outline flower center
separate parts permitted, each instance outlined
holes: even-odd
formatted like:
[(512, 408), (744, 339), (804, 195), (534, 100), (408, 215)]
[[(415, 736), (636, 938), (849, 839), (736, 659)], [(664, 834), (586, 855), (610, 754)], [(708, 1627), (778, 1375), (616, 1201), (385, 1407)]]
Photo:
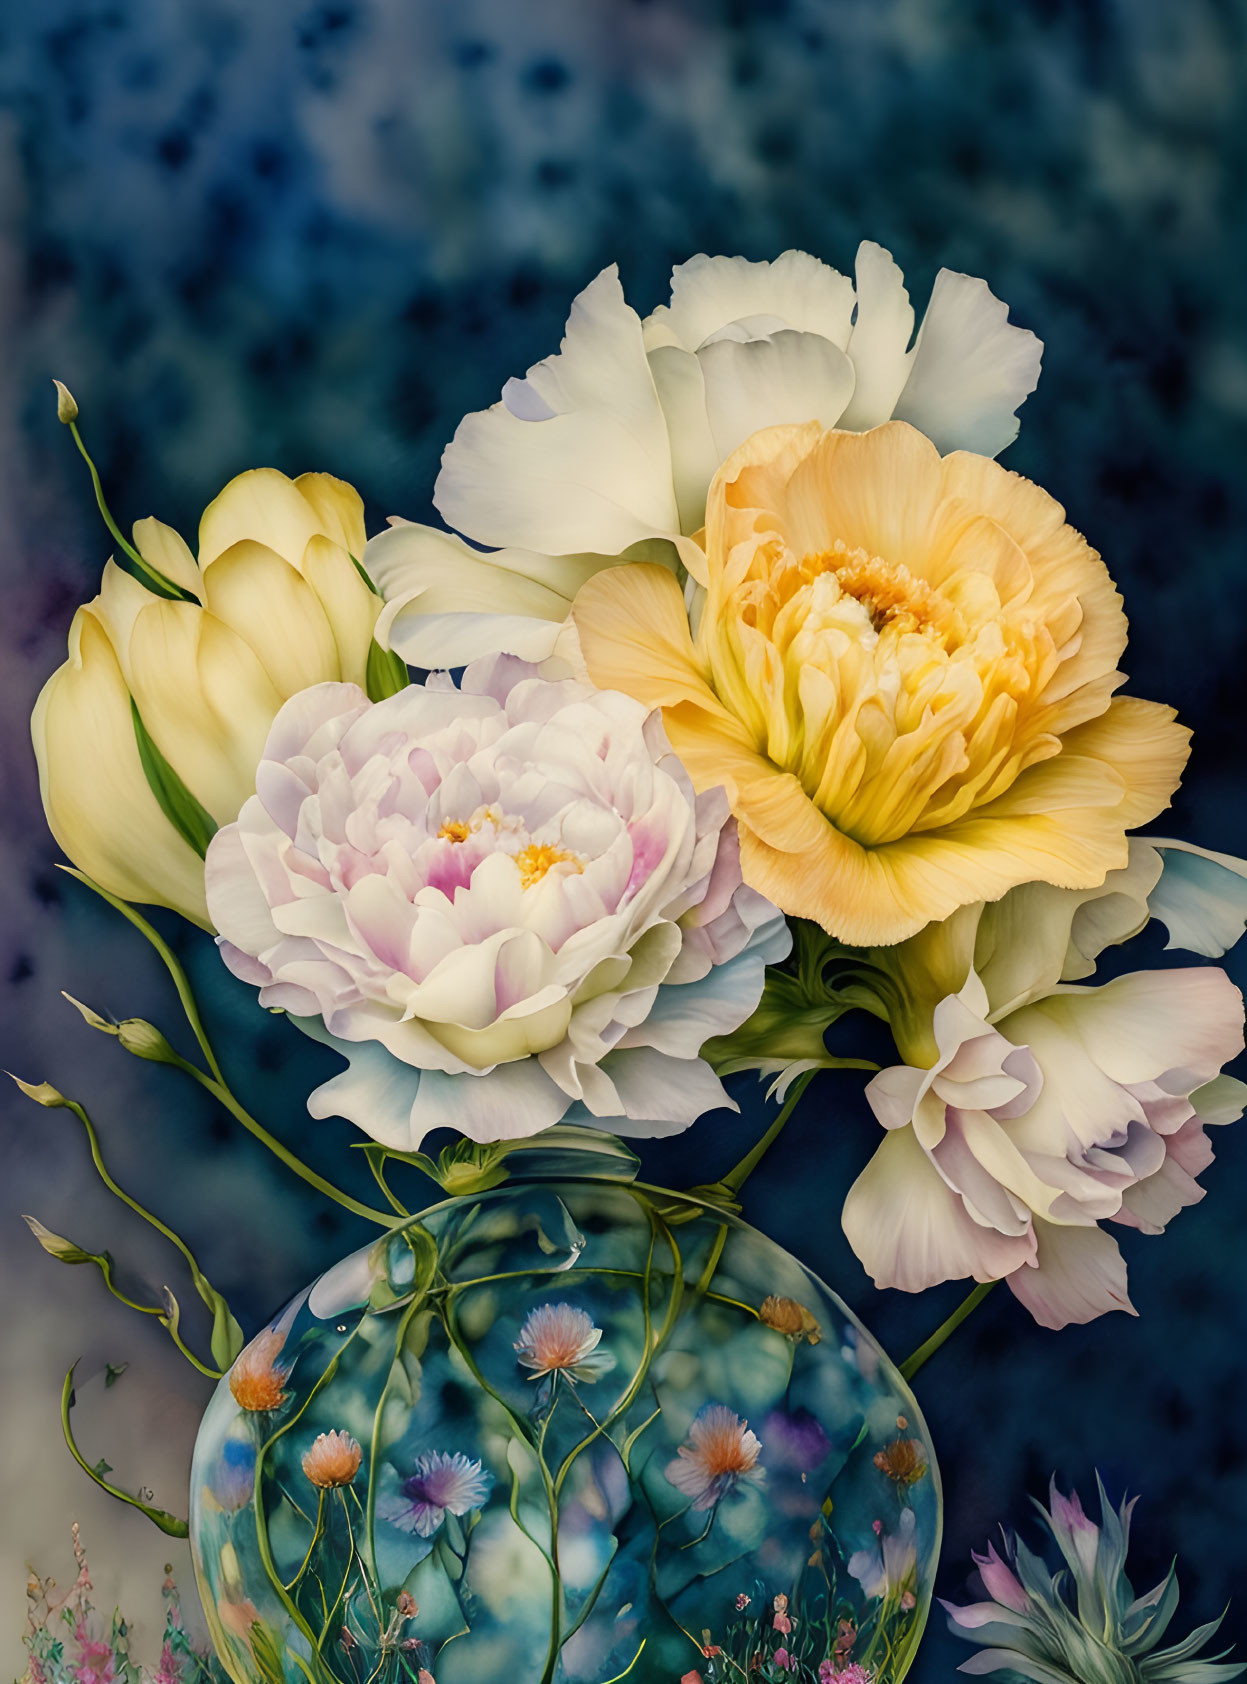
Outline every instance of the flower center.
[(902, 564), (887, 561), (860, 548), (850, 549), (839, 539), (831, 549), (804, 557), (799, 565), (803, 580), (810, 583), (823, 574), (833, 572), (842, 592), (854, 598), (865, 609), (877, 634), (891, 626), (898, 634), (918, 632), (930, 633), (943, 642), (960, 630), (959, 617), (952, 605), (933, 587)]
[(573, 853), (548, 844), (540, 843), (530, 843), (515, 854), (514, 858), (521, 875), (522, 888), (527, 889), (542, 880), (555, 864), (571, 863), (576, 874), (583, 872), (583, 862)]

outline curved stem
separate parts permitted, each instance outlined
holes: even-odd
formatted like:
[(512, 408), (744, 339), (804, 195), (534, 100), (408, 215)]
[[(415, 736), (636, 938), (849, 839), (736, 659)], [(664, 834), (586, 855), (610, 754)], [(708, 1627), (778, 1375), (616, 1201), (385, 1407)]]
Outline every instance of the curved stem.
[(968, 1318), (999, 1282), (991, 1281), (977, 1284), (963, 1302), (901, 1366), (899, 1371), (905, 1380), (909, 1382), (919, 1370), (940, 1348), (957, 1328)]
[(181, 600), (189, 600), (189, 593), (181, 589), (146, 561), (120, 530), (108, 506), (97, 469), (81, 437), (76, 421), (70, 421), (68, 426), (74, 441), (89, 469), (98, 509), (109, 532), (140, 573), (162, 595)]
[(163, 1532), (172, 1537), (187, 1538), (189, 1534), (188, 1522), (164, 1510), (147, 1505), (138, 1498), (110, 1484), (88, 1464), (77, 1446), (70, 1423), (70, 1415), (74, 1402), (74, 1378), (76, 1362), (67, 1372), (63, 1386), (61, 1402), (61, 1422), (64, 1439), (75, 1461), (101, 1489), (114, 1498), (139, 1510)]
[(349, 1211), (386, 1229), (396, 1226), (400, 1218), (370, 1206), (337, 1188), (305, 1164), (268, 1131), (247, 1111), (225, 1083), (214, 1079), (186, 1060), (178, 1058), (175, 1066), (190, 1076), (217, 1100), (242, 1126), (295, 1174), (326, 1197)]
[[(177, 1233), (119, 1186), (109, 1172), (104, 1162), (97, 1132), (89, 1115), (80, 1103), (66, 1098), (62, 1104), (81, 1121), (86, 1133), (94, 1166), (104, 1184), (112, 1194), (170, 1241), (183, 1256), (189, 1267), (197, 1290), (206, 1302), (215, 1302), (219, 1296), (208, 1282), (190, 1249)], [(158, 1312), (178, 1349), (197, 1370), (213, 1380), (220, 1379), (223, 1370), (208, 1367), (195, 1356), (184, 1343), (173, 1320), (163, 1310)], [(115, 1289), (106, 1271), (104, 1276), (111, 1292), (131, 1307), (145, 1311), (143, 1305), (133, 1304)]]
[(166, 942), (146, 919), (127, 903), (102, 887), (84, 873), (72, 867), (60, 866), (66, 873), (81, 882), (126, 918), (144, 937), (157, 953), (172, 979), (189, 1026), (214, 1078), (223, 1082), (222, 1073), (206, 1034), (186, 972)]
[(782, 1131), (813, 1077), (815, 1071), (806, 1071), (796, 1079), (786, 1100), (774, 1121), (751, 1150), (721, 1181), (721, 1185), (737, 1194)]

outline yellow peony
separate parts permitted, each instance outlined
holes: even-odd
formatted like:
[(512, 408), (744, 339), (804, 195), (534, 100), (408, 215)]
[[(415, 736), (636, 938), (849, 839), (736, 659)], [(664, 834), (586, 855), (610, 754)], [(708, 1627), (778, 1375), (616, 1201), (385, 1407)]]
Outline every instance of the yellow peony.
[[(144, 560), (187, 595), (182, 601), (159, 596), (110, 560), (98, 596), (76, 612), (69, 635), (69, 659), (44, 685), (31, 721), (48, 824), (63, 851), (96, 882), (125, 900), (165, 905), (210, 928), (204, 892), (202, 851), (185, 834), (232, 821), (255, 786), (256, 769), (273, 719), (286, 698), (325, 679), (364, 683), (380, 599), (371, 592), (351, 558), (362, 554), (365, 538), (362, 501), (352, 487), (325, 474), (309, 474), (292, 481), (272, 468), (237, 475), (205, 511), (200, 524), (198, 562), (177, 532), (153, 519), (136, 522), (133, 542)], [(192, 824), (175, 827), (153, 792), (140, 753), (149, 743), (188, 793)]]
[(892, 421), (860, 435), (809, 425), (770, 428), (751, 437), (719, 469), (708, 498), (704, 571), (686, 600), (672, 572), (640, 564), (601, 573), (582, 586), (573, 611), (590, 677), (662, 709), (668, 736), (700, 790), (724, 783), (739, 823), (745, 879), (788, 913), (811, 919), (852, 945), (894, 944), (966, 903), (995, 898), (1024, 881), (1088, 888), (1127, 863), (1126, 833), (1167, 806), (1187, 756), (1189, 735), (1166, 706), (1115, 695), (1128, 626), (1102, 558), (1064, 521), (1064, 510), (1039, 487), (974, 453), (945, 456), (909, 424)]

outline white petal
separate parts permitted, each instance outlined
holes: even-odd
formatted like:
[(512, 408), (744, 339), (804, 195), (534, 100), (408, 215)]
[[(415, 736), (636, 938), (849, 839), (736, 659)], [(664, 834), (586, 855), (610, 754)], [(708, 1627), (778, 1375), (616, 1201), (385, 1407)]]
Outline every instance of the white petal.
[(1147, 842), (1161, 853), (1164, 870), (1147, 903), (1152, 916), (1166, 925), (1171, 938), (1166, 946), (1218, 958), (1239, 940), (1247, 924), (1247, 861), (1177, 841), (1146, 838)]
[(420, 1088), (410, 1111), (410, 1128), (412, 1150), (434, 1128), (449, 1127), (478, 1142), (531, 1137), (561, 1119), (570, 1102), (533, 1058), (499, 1066), (487, 1075), (451, 1076), (431, 1071), (422, 1072)]
[(714, 967), (700, 981), (660, 987), (654, 1005), (644, 1022), (627, 1032), (618, 1045), (622, 1047), (648, 1045), (683, 1059), (695, 1057), (703, 1044), (713, 1036), (730, 1033), (749, 1017), (761, 998), (764, 980), (764, 961), (748, 953)]
[(676, 1058), (646, 1047), (612, 1052), (601, 1061), (601, 1068), (614, 1084), (624, 1106), (625, 1117), (602, 1123), (614, 1133), (628, 1137), (662, 1138), (685, 1129), (706, 1112), (721, 1108), (739, 1110), (707, 1063), (699, 1058)]
[(767, 338), (741, 343), (724, 340), (706, 346), (698, 353), (706, 388), (706, 410), (719, 460), (725, 459), (751, 435), (770, 426), (815, 421), (832, 428), (841, 416), (853, 390), (853, 366), (846, 354), (829, 340), (809, 333), (782, 330)]
[(916, 1292), (950, 1279), (971, 1277), (982, 1282), (994, 1280), (1018, 1268), (1034, 1253), (1031, 1235), (1005, 1236), (975, 1223), (926, 1157), (910, 1128), (890, 1131), (847, 1195), (841, 1220), (848, 1241), (877, 1286)]
[(1043, 345), (1032, 332), (1008, 324), (1008, 306), (992, 294), (985, 281), (946, 270), (939, 271), (917, 341), (909, 375), (893, 414), (924, 432), (942, 452), (963, 449), (994, 457), (1012, 441), (1020, 428), (1015, 412), (1037, 384)]
[(707, 415), (705, 382), (701, 363), (695, 354), (676, 344), (650, 349), (648, 360), (667, 423), (671, 444), (673, 481), (682, 532), (692, 534), (704, 524), (706, 493), (721, 460)]
[[(574, 301), (561, 352), (533, 368), (492, 409), (467, 416), (445, 452), (434, 495), (436, 507), (450, 525), (484, 544), (527, 548), (549, 554), (596, 553), (615, 556), (638, 540), (679, 531), (667, 429), (646, 358), (639, 319), (625, 302), (615, 267), (604, 270)], [(517, 410), (547, 418), (524, 420)]]
[(412, 1110), (421, 1085), (429, 1076), (394, 1058), (374, 1042), (344, 1043), (329, 1036), (318, 1019), (291, 1018), (292, 1022), (315, 1039), (330, 1045), (348, 1059), (348, 1068), (310, 1093), (307, 1103), (309, 1115), (319, 1119), (335, 1116), (345, 1118), (381, 1144), (397, 1150), (414, 1150), (420, 1142), (411, 1125)]
[(673, 270), (671, 306), (658, 308), (646, 322), (647, 335), (660, 343), (673, 341), (693, 351), (729, 325), (755, 317), (774, 318), (797, 331), (817, 334), (842, 348), (848, 340), (853, 306), (853, 287), (846, 277), (808, 253), (790, 249), (771, 262), (751, 262), (743, 258), (698, 254)]
[(853, 396), (839, 424), (850, 430), (865, 430), (891, 418), (907, 378), (911, 359), (909, 347), (914, 325), (914, 314), (901, 272), (888, 251), (871, 241), (862, 241), (856, 259), (857, 316), (847, 348), (856, 372)]
[(1063, 988), (1036, 1008), (1078, 1041), (1109, 1079), (1124, 1084), (1143, 1083), (1177, 1072), (1191, 1076), (1190, 1089), (1210, 1080), (1243, 1048), (1243, 1004), (1241, 995), (1222, 970), (1210, 968), (1132, 973), (1095, 989)]
[(1137, 1314), (1128, 1296), (1126, 1266), (1115, 1241), (1096, 1227), (1065, 1227), (1036, 1220), (1035, 1229), (1038, 1245), (1037, 1266), (1020, 1268), (1007, 1276), (1008, 1286), (1041, 1326), (1058, 1329), (1070, 1324), (1083, 1324), (1113, 1310)]

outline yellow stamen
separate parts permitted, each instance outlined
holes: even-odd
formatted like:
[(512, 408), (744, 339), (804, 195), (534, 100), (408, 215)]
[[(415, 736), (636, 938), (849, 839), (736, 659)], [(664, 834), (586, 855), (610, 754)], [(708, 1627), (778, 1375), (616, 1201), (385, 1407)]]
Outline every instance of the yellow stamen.
[(465, 841), (472, 832), (473, 827), (464, 821), (456, 820), (447, 820), (442, 825), (437, 833), (439, 838), (458, 843)]
[(576, 873), (583, 872), (583, 863), (574, 854), (547, 844), (531, 843), (514, 856), (516, 864), (521, 874), (522, 886), (525, 890), (540, 881), (554, 865), (569, 862), (573, 865)]
[(827, 571), (833, 572), (842, 591), (857, 600), (868, 613), (876, 633), (890, 625), (900, 632), (930, 632), (943, 639), (957, 630), (958, 615), (952, 605), (933, 587), (902, 564), (889, 562), (858, 547), (850, 551), (840, 540), (829, 550), (805, 557), (800, 564), (801, 574), (810, 581)]

